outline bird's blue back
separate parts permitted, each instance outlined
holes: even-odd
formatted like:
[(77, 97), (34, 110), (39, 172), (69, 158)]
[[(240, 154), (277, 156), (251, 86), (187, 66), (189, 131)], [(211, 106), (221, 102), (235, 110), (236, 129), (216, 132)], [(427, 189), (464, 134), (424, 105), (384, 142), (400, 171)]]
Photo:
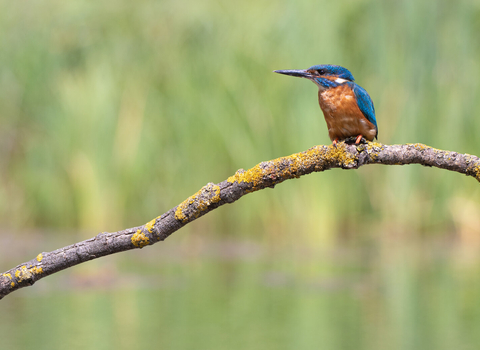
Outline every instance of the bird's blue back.
[(374, 107), (373, 102), (368, 94), (365, 89), (353, 82), (348, 82), (349, 85), (353, 91), (355, 95), (358, 107), (367, 119), (373, 124), (374, 124), (378, 131), (378, 128), (375, 116), (375, 111)]

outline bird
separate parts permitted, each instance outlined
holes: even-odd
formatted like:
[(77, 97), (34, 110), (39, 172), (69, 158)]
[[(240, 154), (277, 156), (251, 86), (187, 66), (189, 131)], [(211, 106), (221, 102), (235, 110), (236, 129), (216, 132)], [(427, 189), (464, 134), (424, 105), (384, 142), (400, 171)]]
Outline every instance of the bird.
[(310, 80), (318, 86), (318, 98), (320, 107), (324, 115), (328, 129), (329, 136), (335, 147), (339, 141), (354, 139), (357, 146), (363, 138), (369, 141), (373, 141), (378, 135), (378, 130), (373, 101), (365, 89), (355, 83), (355, 79), (349, 70), (341, 66), (328, 64), (323, 65), (315, 65), (305, 70), (276, 70), (273, 72), (290, 76), (305, 78)]

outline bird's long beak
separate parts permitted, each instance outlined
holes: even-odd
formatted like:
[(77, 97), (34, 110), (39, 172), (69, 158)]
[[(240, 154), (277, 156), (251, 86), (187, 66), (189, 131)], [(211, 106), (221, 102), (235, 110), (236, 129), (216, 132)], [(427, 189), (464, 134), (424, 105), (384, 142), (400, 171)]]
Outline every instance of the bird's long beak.
[(311, 73), (310, 73), (306, 70), (276, 70), (273, 72), (277, 73), (292, 76), (299, 77), (308, 78), (308, 79), (312, 77)]

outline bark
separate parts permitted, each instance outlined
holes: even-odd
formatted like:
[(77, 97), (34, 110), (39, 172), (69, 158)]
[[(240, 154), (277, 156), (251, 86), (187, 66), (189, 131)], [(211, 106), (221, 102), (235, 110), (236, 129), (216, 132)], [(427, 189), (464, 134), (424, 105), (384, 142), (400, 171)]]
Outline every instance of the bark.
[(317, 146), (303, 152), (261, 163), (248, 170), (239, 169), (233, 176), (218, 184), (209, 183), (177, 206), (162, 215), (157, 217), (144, 225), (111, 233), (103, 232), (92, 238), (54, 251), (41, 253), (35, 258), (5, 272), (0, 275), (0, 299), (20, 288), (32, 285), (41, 278), (89, 260), (127, 250), (144, 247), (164, 240), (174, 232), (195, 219), (226, 203), (232, 203), (248, 193), (274, 186), (288, 179), (292, 179), (314, 172), (319, 172), (334, 168), (354, 169), (367, 164), (377, 164), (394, 165), (417, 164), (455, 171), (475, 178), (480, 182), (480, 158), (471, 155), (435, 149), (422, 144), (388, 145), (373, 142), (357, 145), (352, 145), (342, 142), (334, 146)]

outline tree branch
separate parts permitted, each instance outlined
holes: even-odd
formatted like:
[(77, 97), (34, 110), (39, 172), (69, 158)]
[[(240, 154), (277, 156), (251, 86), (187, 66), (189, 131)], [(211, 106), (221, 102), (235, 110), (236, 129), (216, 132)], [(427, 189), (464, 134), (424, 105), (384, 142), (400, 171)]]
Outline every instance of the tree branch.
[(455, 171), (475, 178), (480, 182), (480, 159), (475, 156), (435, 149), (422, 144), (388, 145), (371, 142), (358, 145), (351, 145), (341, 142), (334, 146), (317, 146), (303, 152), (261, 163), (248, 170), (241, 169), (226, 180), (217, 184), (209, 183), (179, 205), (144, 225), (112, 233), (101, 233), (90, 239), (50, 252), (40, 254), (35, 258), (11, 269), (0, 275), (0, 299), (20, 288), (32, 285), (38, 280), (49, 275), (89, 260), (127, 250), (144, 247), (164, 240), (171, 234), (197, 218), (226, 203), (232, 203), (248, 193), (274, 186), (288, 179), (296, 178), (314, 172), (319, 172), (334, 168), (354, 169), (367, 164), (379, 164), (394, 165), (417, 164)]

